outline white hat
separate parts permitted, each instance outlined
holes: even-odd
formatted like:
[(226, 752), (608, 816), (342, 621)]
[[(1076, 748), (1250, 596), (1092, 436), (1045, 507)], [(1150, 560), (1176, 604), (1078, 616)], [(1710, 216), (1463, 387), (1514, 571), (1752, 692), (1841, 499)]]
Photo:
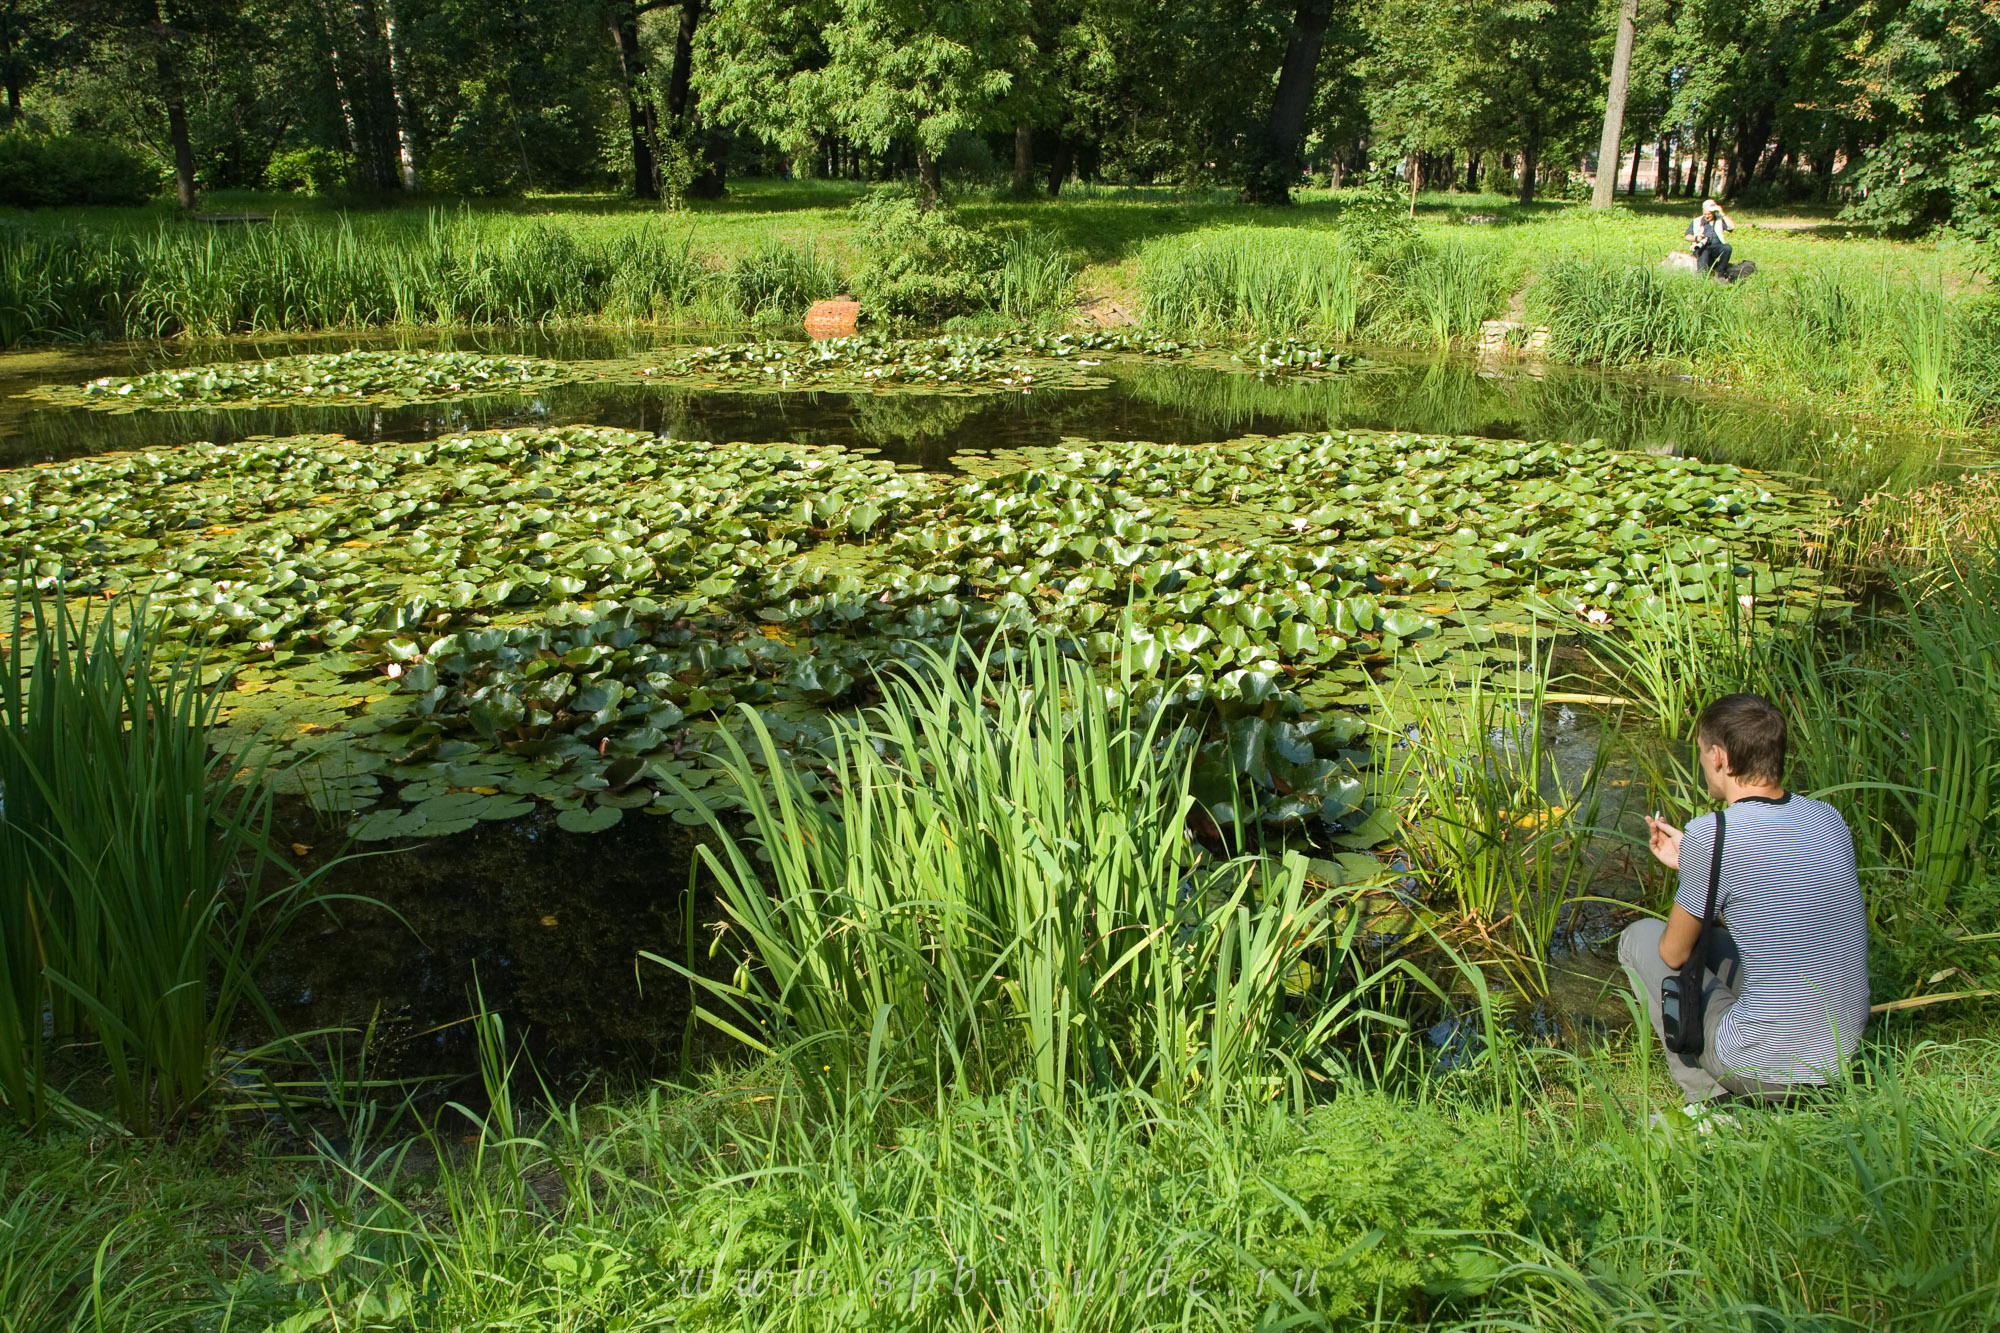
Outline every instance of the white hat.
[(1720, 211), (1720, 206), (1718, 202), (1712, 198), (1703, 200), (1703, 211)]

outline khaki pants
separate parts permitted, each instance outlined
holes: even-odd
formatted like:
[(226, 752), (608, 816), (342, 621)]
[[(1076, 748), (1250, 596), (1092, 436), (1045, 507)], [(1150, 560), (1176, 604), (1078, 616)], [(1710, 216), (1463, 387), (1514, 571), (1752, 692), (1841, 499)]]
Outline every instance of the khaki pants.
[[(1732, 939), (1725, 930), (1712, 929), (1707, 933), (1708, 969), (1704, 974), (1703, 1051), (1695, 1062), (1663, 1049), (1665, 1062), (1689, 1105), (1722, 1096), (1769, 1100), (1787, 1096), (1798, 1090), (1798, 1085), (1769, 1083), (1741, 1076), (1719, 1063), (1715, 1054), (1717, 1032), (1724, 1016), (1740, 997), (1740, 959)], [(1666, 977), (1675, 973), (1659, 956), (1659, 945), (1666, 923), (1652, 918), (1633, 922), (1620, 935), (1618, 954), (1658, 1038), (1664, 1043), (1663, 1017), (1660, 1008), (1661, 986)]]

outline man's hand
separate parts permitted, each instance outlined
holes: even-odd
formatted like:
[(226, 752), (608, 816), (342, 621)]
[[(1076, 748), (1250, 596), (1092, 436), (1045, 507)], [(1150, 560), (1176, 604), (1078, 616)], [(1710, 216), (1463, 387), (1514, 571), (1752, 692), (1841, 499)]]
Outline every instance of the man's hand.
[(1683, 831), (1654, 816), (1647, 816), (1645, 820), (1649, 835), (1649, 846), (1656, 859), (1669, 868), (1677, 871), (1680, 867), (1680, 857)]

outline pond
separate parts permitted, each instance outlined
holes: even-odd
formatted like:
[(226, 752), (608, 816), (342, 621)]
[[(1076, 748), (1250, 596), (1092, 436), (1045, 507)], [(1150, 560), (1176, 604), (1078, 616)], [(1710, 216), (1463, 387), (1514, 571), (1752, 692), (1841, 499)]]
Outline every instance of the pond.
[(943, 398), (833, 393), (747, 394), (680, 390), (669, 386), (574, 384), (551, 387), (527, 398), (385, 408), (298, 407), (117, 416), (46, 405), (21, 396), (42, 384), (182, 366), (353, 348), (451, 349), (574, 360), (594, 360), (740, 336), (724, 330), (670, 337), (481, 330), (233, 340), (224, 344), (139, 344), (0, 356), (0, 468), (112, 450), (326, 432), (364, 441), (421, 441), (456, 430), (533, 425), (593, 424), (657, 432), (682, 439), (876, 448), (898, 459), (941, 468), (960, 448), (1010, 449), (1074, 439), (1199, 444), (1257, 434), (1362, 429), (1536, 440), (1602, 439), (1613, 448), (1691, 455), (1750, 466), (1812, 471), (1811, 462), (1837, 453), (1840, 469), (1821, 480), (1839, 491), (1871, 488), (1896, 470), (1948, 467), (1975, 452), (1916, 430), (1861, 426), (1808, 409), (1763, 403), (1678, 378), (1375, 349), (1368, 373), (1301, 383), (1186, 365), (1113, 366), (1107, 387), (980, 398)]
[[(471, 1037), (458, 1018), (475, 987), (528, 1030), (552, 1075), (677, 1060), (687, 1028), (686, 986), (633, 968), (640, 947), (705, 962), (684, 894), (701, 809), (666, 786), (703, 781), (693, 762), (736, 702), (757, 703), (801, 754), (823, 737), (815, 713), (863, 688), (870, 670), (991, 609), (1062, 626), (1087, 657), (1135, 650), (1184, 705), (1221, 718), (1196, 775), (1203, 802), (1235, 810), (1231, 784), (1248, 779), (1261, 794), (1242, 817), (1365, 850), (1389, 828), (1356, 774), (1364, 709), (1378, 681), (1422, 693), (1456, 662), (1518, 662), (1528, 600), (1559, 590), (1565, 606), (1610, 605), (1638, 580), (1735, 559), (1701, 524), (1709, 514), (1760, 551), (1824, 508), (1812, 485), (1765, 474), (1816, 471), (1838, 492), (1954, 466), (1964, 449), (1720, 394), (1685, 381), (1378, 351), (1338, 374), (1293, 376), (1166, 355), (1088, 358), (1089, 386), (965, 393), (716, 390), (616, 376), (447, 402), (109, 412), (23, 396), (45, 384), (359, 348), (468, 351), (602, 366), (671, 361), (696, 340), (632, 336), (471, 332), (99, 348), (0, 359), (0, 468), (78, 461), (20, 491), (75, 528), (13, 512), (11, 532), (63, 567), (134, 588), (156, 574), (181, 619), (218, 627), (240, 670), (230, 725), (291, 765), (279, 839), (310, 869), (364, 840), (328, 886), (381, 899), (400, 919), (353, 904), (301, 924), (267, 978), (281, 1016), (298, 1027), (365, 1020), (379, 1003), (398, 1069), (466, 1070)], [(1578, 1019), (1617, 1021), (1588, 928), (1573, 938), (1559, 1000)], [(1778, 607), (1825, 597), (1807, 574), (1755, 560), (1741, 571)], [(1562, 710), (1568, 768), (1594, 747), (1591, 719)], [(205, 445), (142, 467), (86, 462), (114, 452)], [(1637, 460), (1633, 455), (1735, 464), (1761, 472)], [(1560, 552), (1540, 530), (1560, 512)]]

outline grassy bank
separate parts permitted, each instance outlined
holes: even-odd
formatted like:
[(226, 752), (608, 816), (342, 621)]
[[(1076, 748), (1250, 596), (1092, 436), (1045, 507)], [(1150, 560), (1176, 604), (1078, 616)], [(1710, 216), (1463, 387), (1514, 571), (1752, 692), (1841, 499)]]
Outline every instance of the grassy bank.
[[(696, 981), (710, 1022), (744, 1049), (691, 1084), (551, 1102), (498, 1019), (479, 1018), (482, 1079), (420, 1113), (352, 1065), (294, 1082), (282, 1117), (267, 1085), (234, 1079), (165, 1141), (145, 1142), (59, 1103), (43, 1139), (5, 1139), (0, 1204), (0, 1300), (14, 1330), (267, 1327), (1234, 1328), (1282, 1323), (1317, 1328), (1986, 1329), (2000, 1316), (2000, 1051), (1973, 1031), (2000, 976), (1995, 860), (1996, 569), (1990, 548), (1938, 537), (1895, 566), (1883, 608), (1832, 637), (1738, 618), (1729, 566), (1663, 570), (1662, 596), (1589, 641), (1607, 684), (1636, 701), (1626, 737), (1645, 770), (1645, 802), (1683, 818), (1699, 805), (1673, 752), (1699, 688), (1757, 687), (1782, 700), (1796, 730), (1792, 784), (1839, 804), (1853, 827), (1869, 898), (1877, 1017), (1853, 1080), (1792, 1111), (1744, 1109), (1710, 1135), (1680, 1121), (1649, 1038), (1538, 1039), (1514, 988), (1546, 954), (1576, 880), (1545, 874), (1579, 838), (1617, 842), (1613, 820), (1565, 826), (1537, 783), (1505, 775), (1537, 764), (1522, 715), (1475, 696), (1395, 716), (1416, 797), (1399, 835), (1435, 924), (1388, 967), (1360, 931), (1404, 910), (1373, 876), (1331, 885), (1328, 874), (1190, 833), (1189, 751), (1123, 691), (1100, 693), (1052, 652), (1025, 653), (991, 679), (932, 670), (887, 680), (880, 712), (835, 727), (823, 775), (794, 773), (762, 731), (726, 761), (756, 802), (754, 825), (712, 820), (706, 860), (726, 920), (714, 948), (739, 966)], [(707, 946), (694, 940), (641, 962), (664, 984)], [(1477, 763), (1431, 765), (1469, 746)]]
[(1706, 1137), (1674, 1125), (1648, 1130), (1641, 1058), (1610, 1055), (1535, 1063), (1508, 1051), (1399, 1095), (1354, 1090), (1299, 1117), (1277, 1104), (1177, 1110), (1129, 1093), (1049, 1110), (1027, 1086), (972, 1099), (892, 1086), (823, 1105), (784, 1071), (768, 1067), (698, 1091), (628, 1094), (571, 1108), (553, 1120), (446, 1112), (406, 1150), (387, 1139), (304, 1156), (279, 1140), (201, 1136), (170, 1145), (92, 1141), (76, 1134), (12, 1148), (0, 1211), (0, 1263), (9, 1330), (251, 1328), (1232, 1329), (1286, 1322), (1304, 1328), (1986, 1329), (2000, 1316), (2000, 1166), (1991, 1107), (2000, 1090), (2000, 1053), (1983, 1039), (1877, 1048), (1868, 1080), (1807, 1111), (1739, 1113), (1737, 1125)]
[(1735, 242), (1762, 270), (1740, 289), (1667, 277), (1655, 266), (1679, 244), (1685, 206), (1648, 204), (1597, 214), (1564, 204), (1523, 207), (1490, 196), (1422, 196), (1415, 223), (1360, 195), (1303, 192), (1298, 208), (1270, 211), (1159, 190), (1080, 190), (1056, 203), (964, 198), (954, 239), (883, 227), (882, 216), (851, 208), (862, 192), (839, 182), (750, 182), (732, 199), (669, 214), (599, 197), (532, 199), (501, 207), (349, 213), (280, 196), (217, 200), (217, 207), (274, 209), (271, 226), (191, 227), (159, 209), (16, 214), (0, 238), (0, 342), (427, 324), (588, 322), (791, 323), (810, 301), (894, 266), (882, 246), (922, 249), (924, 276), (955, 292), (947, 304), (889, 297), (889, 306), (1000, 323), (1063, 319), (1079, 300), (1094, 318), (1135, 317), (1166, 332), (1225, 339), (1256, 333), (1300, 333), (1420, 346), (1468, 346), (1485, 318), (1509, 318), (1550, 327), (1549, 354), (1565, 360), (1686, 373), (1786, 400), (1951, 428), (1982, 424), (2000, 410), (2000, 332), (1972, 255), (1964, 249), (1878, 240), (1814, 218), (1744, 211)]

